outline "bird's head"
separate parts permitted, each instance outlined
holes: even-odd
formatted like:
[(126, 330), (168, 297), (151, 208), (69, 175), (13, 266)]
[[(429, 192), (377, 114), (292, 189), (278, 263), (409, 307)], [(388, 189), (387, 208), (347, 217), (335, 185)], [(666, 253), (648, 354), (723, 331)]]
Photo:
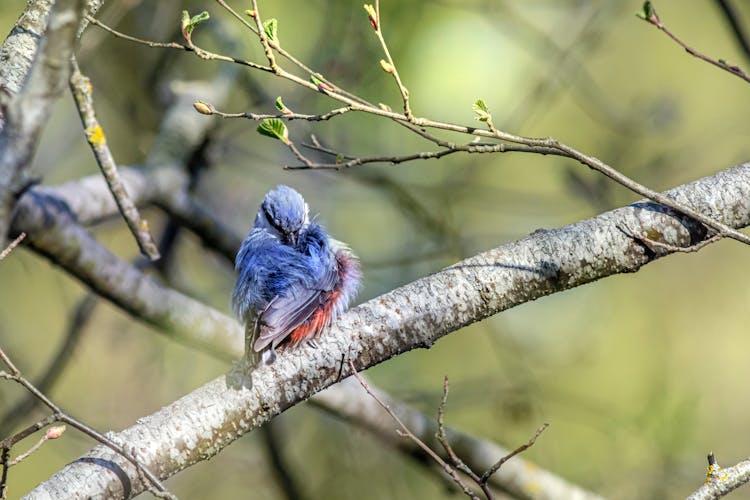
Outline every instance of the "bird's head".
[(262, 227), (278, 237), (285, 244), (296, 247), (300, 234), (309, 223), (309, 208), (303, 197), (296, 190), (284, 185), (279, 185), (265, 195), (264, 200), (260, 206), (255, 223), (256, 227)]

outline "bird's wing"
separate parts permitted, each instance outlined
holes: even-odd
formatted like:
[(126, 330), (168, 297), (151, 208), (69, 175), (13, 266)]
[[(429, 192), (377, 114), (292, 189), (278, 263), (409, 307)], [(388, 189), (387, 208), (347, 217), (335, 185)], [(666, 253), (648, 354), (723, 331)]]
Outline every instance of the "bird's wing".
[(266, 308), (260, 315), (260, 334), (254, 345), (254, 349), (257, 353), (268, 346), (275, 347), (297, 328), (309, 320), (313, 315), (330, 297), (336, 285), (338, 278), (337, 269), (333, 266), (311, 283), (298, 282), (293, 285), (282, 295), (278, 295), (271, 300)]

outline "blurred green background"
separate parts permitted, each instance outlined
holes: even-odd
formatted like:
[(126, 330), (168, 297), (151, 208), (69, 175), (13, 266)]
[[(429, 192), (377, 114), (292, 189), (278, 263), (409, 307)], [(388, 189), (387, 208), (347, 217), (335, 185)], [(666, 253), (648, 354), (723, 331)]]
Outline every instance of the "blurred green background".
[[(748, 249), (729, 239), (694, 254), (671, 256), (630, 275), (617, 276), (521, 306), (446, 337), (428, 351), (414, 351), (368, 371), (373, 383), (433, 415), (437, 408), (444, 374), (452, 380), (447, 423), (511, 448), (525, 441), (543, 421), (552, 425), (524, 456), (584, 487), (614, 498), (681, 498), (704, 482), (706, 453), (712, 449), (725, 466), (750, 455), (750, 407), (744, 385), (748, 375)], [(475, 123), (471, 105), (480, 96), (487, 103), (499, 128), (526, 135), (551, 136), (598, 157), (650, 187), (665, 190), (748, 159), (750, 85), (693, 58), (636, 16), (640, 1), (398, 1), (381, 5), (382, 26), (418, 116), (467, 124)], [(561, 226), (637, 200), (636, 196), (583, 167), (561, 158), (523, 155), (452, 155), (438, 161), (369, 166), (338, 172), (282, 170), (296, 159), (279, 143), (256, 134), (253, 121), (219, 121), (209, 156), (211, 164), (197, 196), (239, 232), (247, 232), (263, 193), (280, 181), (298, 188), (335, 237), (348, 242), (362, 258), (366, 278), (362, 302), (468, 256), (542, 229)], [(125, 427), (224, 372), (226, 364), (167, 340), (107, 303), (100, 305), (50, 396), (73, 414), (101, 431)], [(357, 429), (303, 404), (278, 418), (284, 456), (308, 499), (454, 498), (434, 475)], [(220, 66), (183, 52), (153, 49), (116, 39), (92, 26), (82, 40), (78, 60), (92, 81), (99, 118), (120, 165), (142, 163), (154, 139), (174, 81), (212, 78)], [(370, 100), (400, 108), (399, 92), (377, 63), (382, 56), (359, 1), (260, 2), (263, 16), (278, 18), (280, 43), (289, 51), (342, 86)], [(86, 289), (43, 259), (22, 248), (0, 264), (0, 344), (32, 379), (44, 371)], [(231, 37), (238, 44), (231, 55), (263, 62), (262, 50), (250, 34), (211, 1), (109, 1), (98, 17), (124, 32), (153, 40), (176, 40), (180, 10), (208, 10), (213, 18), (193, 35), (200, 46), (217, 47), (212, 32)], [(174, 477), (166, 485), (182, 498), (280, 498), (259, 434), (253, 432), (212, 459)], [(312, 133), (332, 148), (354, 155), (402, 154), (434, 148), (389, 121), (350, 113), (325, 123), (290, 123), (290, 137), (299, 144)], [(69, 95), (65, 93), (46, 129), (32, 169), (48, 185), (98, 173)], [(655, 4), (663, 21), (682, 38), (708, 54), (749, 67), (715, 1), (661, 0)], [(226, 312), (234, 275), (222, 259), (204, 250), (192, 235), (182, 234), (173, 268), (174, 286)], [(244, 70), (223, 111), (273, 112), (277, 94), (294, 111), (316, 114), (337, 106), (330, 100), (264, 74)], [(11, 471), (10, 499), (25, 492), (89, 448), (93, 443), (71, 430)], [(124, 259), (138, 252), (121, 219), (113, 219), (93, 228), (100, 241)], [(0, 28), (7, 33), (24, 5), (22, 0), (3, 0)], [(3, 412), (23, 394), (19, 387), (0, 383), (0, 408)], [(144, 212), (157, 235), (165, 220), (159, 211)], [(736, 0), (740, 17), (750, 25), (750, 6)], [(251, 5), (232, 1), (240, 12)], [(734, 498), (750, 497), (747, 487)]]

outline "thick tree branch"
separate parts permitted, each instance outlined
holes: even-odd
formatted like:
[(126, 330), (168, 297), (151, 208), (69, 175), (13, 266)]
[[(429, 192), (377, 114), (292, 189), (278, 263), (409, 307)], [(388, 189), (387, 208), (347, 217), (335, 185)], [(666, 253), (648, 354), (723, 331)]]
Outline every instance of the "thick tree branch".
[[(75, 215), (63, 199), (33, 189), (20, 199), (12, 230), (27, 232), (26, 244), (62, 267), (100, 295), (108, 299), (129, 313), (164, 331), (176, 334), (179, 339), (225, 357), (242, 341), (243, 335), (239, 326), (234, 320), (201, 303), (163, 286), (128, 263), (118, 258), (93, 238), (75, 219)], [(114, 204), (109, 195), (108, 203)]]
[[(134, 200), (141, 205), (154, 203), (163, 206), (170, 214), (201, 237), (207, 245), (216, 250), (231, 264), (242, 238), (213, 217), (175, 186), (180, 186), (185, 179), (181, 169), (168, 168), (148, 169), (125, 168), (121, 170), (135, 195)], [(59, 202), (69, 204), (81, 210), (78, 218), (86, 222), (94, 222), (99, 219), (116, 215), (117, 209), (100, 176), (93, 176), (55, 187), (35, 187), (30, 192), (57, 198)], [(493, 485), (507, 491), (520, 491), (518, 485), (529, 485), (528, 481), (534, 481), (544, 492), (548, 486), (554, 491), (567, 491), (576, 492), (577, 488), (534, 465), (522, 461), (523, 469), (506, 465), (503, 471), (511, 467), (511, 475), (497, 474)], [(373, 429), (368, 421), (361, 421), (366, 415), (351, 415), (352, 407), (368, 409), (373, 401), (360, 391), (351, 391), (345, 383), (313, 398), (322, 397), (318, 405), (355, 423)], [(456, 449), (469, 456), (468, 463), (482, 471), (490, 466), (495, 458), (506, 454), (503, 449), (475, 438), (456, 433)], [(191, 308), (189, 300), (174, 307), (180, 313)], [(227, 353), (238, 359), (242, 356), (242, 345), (237, 345), (235, 350)], [(392, 401), (400, 414), (407, 406), (388, 397), (388, 401)], [(407, 409), (407, 422), (412, 422), (416, 415), (415, 410)], [(177, 334), (189, 337), (192, 332), (184, 331)], [(528, 470), (527, 476), (519, 476), (522, 470)], [(402, 447), (403, 451), (412, 455), (413, 451)], [(392, 433), (392, 425), (387, 425), (387, 432)], [(343, 406), (337, 406), (337, 401), (348, 403)], [(149, 317), (140, 317), (144, 321), (150, 322)], [(423, 430), (425, 426), (420, 424), (416, 429)], [(137, 297), (130, 297), (131, 301), (138, 302)], [(582, 494), (582, 498), (595, 496)], [(482, 466), (484, 458), (488, 466)], [(430, 422), (426, 416), (424, 422)]]
[[(21, 14), (0, 48), (0, 61), (4, 61), (0, 68), (0, 88), (10, 94), (15, 94), (20, 91), (27, 77), (40, 45), (44, 39), (50, 12), (55, 2), (51, 0), (30, 0)], [(95, 15), (103, 3), (103, 0), (86, 0), (87, 15)], [(78, 37), (87, 23), (83, 21), (79, 28)], [(0, 120), (0, 129), (2, 129), (2, 120)]]
[[(39, 137), (49, 115), (52, 105), (61, 93), (68, 79), (70, 68), (68, 62), (73, 52), (74, 43), (82, 28), (82, 21), (86, 7), (84, 0), (57, 0), (52, 7), (50, 2), (32, 1), (0, 50), (2, 56), (17, 57), (16, 61), (9, 63), (0, 75), (1, 90), (0, 95), (0, 108), (4, 121), (0, 123), (0, 243), (6, 238), (17, 197), (29, 180), (28, 169), (36, 148)], [(31, 33), (20, 33), (26, 25), (31, 29)], [(94, 11), (102, 2), (92, 2)]]
[[(318, 346), (301, 346), (283, 353), (274, 365), (259, 367), (247, 375), (240, 366), (117, 434), (116, 438), (141, 450), (139, 458), (164, 479), (195, 463), (210, 458), (243, 434), (261, 426), (281, 412), (337, 382), (351, 360), (360, 371), (411, 349), (430, 346), (444, 335), (516, 305), (618, 273), (634, 272), (669, 251), (650, 251), (619, 228), (628, 227), (675, 246), (687, 246), (706, 237), (705, 228), (652, 203), (640, 202), (556, 230), (539, 230), (529, 236), (465, 260), (436, 273), (385, 294), (347, 312), (318, 342)], [(734, 228), (750, 224), (750, 164), (745, 164), (669, 191), (665, 194)], [(91, 450), (86, 461), (74, 461), (34, 490), (28, 498), (83, 498), (102, 494), (121, 495), (119, 480), (109, 474), (100, 474), (90, 458), (113, 461), (126, 472), (138, 492), (142, 487), (133, 466), (106, 449), (98, 447)]]

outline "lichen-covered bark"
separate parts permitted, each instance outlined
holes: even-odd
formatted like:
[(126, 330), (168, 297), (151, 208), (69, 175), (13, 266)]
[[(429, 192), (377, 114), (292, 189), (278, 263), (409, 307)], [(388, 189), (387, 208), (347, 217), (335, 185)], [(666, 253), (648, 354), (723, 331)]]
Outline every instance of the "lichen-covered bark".
[(750, 481), (750, 460), (746, 459), (733, 466), (717, 470), (700, 488), (687, 497), (687, 500), (710, 500), (720, 498)]
[[(6, 60), (1, 66), (7, 66), (1, 76), (2, 92), (10, 95), (3, 103), (3, 115), (0, 122), (0, 247), (6, 238), (18, 194), (28, 181), (28, 169), (42, 131), (54, 102), (65, 88), (70, 70), (69, 61), (86, 6), (83, 0), (58, 0), (52, 4), (42, 1), (31, 1), (18, 23), (0, 50), (0, 57), (11, 58), (18, 57), (17, 61)], [(34, 31), (27, 33), (22, 32), (25, 26)]]
[(19, 91), (28, 73), (47, 25), (50, 10), (54, 2), (50, 0), (33, 0), (28, 2), (26, 9), (22, 13), (0, 48), (0, 85), (6, 89), (9, 93), (14, 94)]
[[(647, 233), (673, 245), (686, 245), (704, 238), (706, 231), (649, 203), (634, 204), (555, 230), (539, 230), (525, 238), (470, 258), (362, 304), (345, 314), (318, 343), (318, 347), (303, 346), (282, 354), (274, 365), (261, 367), (246, 375), (239, 367), (110, 437), (135, 450), (136, 455), (164, 479), (192, 464), (211, 457), (240, 436), (262, 425), (279, 413), (335, 383), (341, 373), (348, 375), (347, 363), (350, 359), (358, 369), (364, 369), (408, 350), (433, 344), (437, 339), (464, 326), (525, 302), (618, 273), (633, 272), (659, 256), (629, 236), (628, 232)], [(750, 165), (742, 165), (669, 191), (668, 195), (733, 227), (745, 227), (750, 221)], [(74, 461), (31, 492), (27, 498), (58, 498), (121, 497), (123, 488), (115, 474), (90, 462)], [(95, 447), (87, 456), (109, 461), (128, 475), (135, 491), (143, 490), (133, 466), (104, 447)]]

